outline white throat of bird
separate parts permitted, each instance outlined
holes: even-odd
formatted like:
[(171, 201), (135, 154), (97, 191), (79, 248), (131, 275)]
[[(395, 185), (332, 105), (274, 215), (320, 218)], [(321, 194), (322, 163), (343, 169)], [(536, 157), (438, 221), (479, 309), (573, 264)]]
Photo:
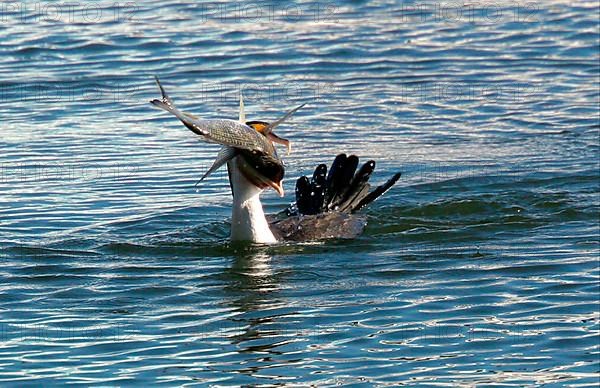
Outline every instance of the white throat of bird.
[(230, 175), (230, 179), (233, 195), (232, 217), (231, 224), (231, 241), (248, 241), (261, 244), (266, 244), (278, 242), (270, 229), (264, 213), (262, 205), (260, 201), (260, 195), (263, 190), (246, 179), (238, 167), (238, 156), (228, 162), (228, 167)]

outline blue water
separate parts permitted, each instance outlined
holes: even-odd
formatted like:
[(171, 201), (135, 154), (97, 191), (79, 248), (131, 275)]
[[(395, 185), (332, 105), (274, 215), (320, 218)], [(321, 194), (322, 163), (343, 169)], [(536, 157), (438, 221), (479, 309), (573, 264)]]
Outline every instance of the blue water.
[[(394, 385), (593, 386), (599, 379), (599, 73), (598, 3), (593, 1), (483, 2), (457, 7), (457, 3), (373, 1), (297, 2), (295, 7), (276, 3), (234, 3), (155, 0), (143, 2), (82, 2), (70, 7), (64, 3), (1, 1), (0, 14), (0, 386), (35, 386), (71, 383), (100, 386), (147, 385)], [(229, 245), (230, 198), (226, 172), (215, 173), (196, 191), (193, 185), (210, 163), (218, 148), (201, 142), (172, 118), (147, 103), (159, 95), (152, 76), (159, 75), (178, 106), (199, 116), (236, 118), (239, 92), (243, 90), (249, 119), (271, 120), (298, 103), (308, 103), (278, 134), (293, 140), (293, 152), (287, 158), (286, 198), (269, 191), (263, 195), (267, 212), (276, 212), (292, 201), (294, 178), (343, 151), (378, 160), (376, 183), (399, 171), (404, 173), (398, 185), (366, 211), (369, 221), (365, 234), (356, 240), (262, 247)]]

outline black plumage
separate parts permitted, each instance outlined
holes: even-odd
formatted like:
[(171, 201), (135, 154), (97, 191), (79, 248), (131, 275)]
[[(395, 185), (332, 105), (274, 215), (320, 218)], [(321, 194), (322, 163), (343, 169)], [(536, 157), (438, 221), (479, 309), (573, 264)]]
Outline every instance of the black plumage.
[(396, 174), (389, 180), (370, 192), (369, 180), (375, 168), (375, 163), (372, 159), (365, 163), (356, 171), (359, 161), (358, 157), (354, 155), (339, 154), (334, 160), (328, 173), (326, 165), (320, 164), (315, 170), (311, 180), (305, 176), (298, 178), (296, 186), (296, 210), (298, 214), (309, 215), (331, 211), (348, 212), (352, 213), (362, 208), (377, 199), (396, 183), (400, 176), (400, 172)]
[(335, 238), (353, 238), (361, 234), (366, 224), (366, 217), (355, 213), (381, 196), (395, 184), (400, 176), (399, 172), (385, 183), (370, 191), (371, 186), (368, 182), (375, 168), (375, 163), (372, 159), (365, 163), (357, 170), (359, 159), (354, 155), (339, 154), (334, 160), (329, 170), (323, 163), (317, 166), (311, 179), (305, 176), (299, 178), (296, 183), (296, 202), (289, 207), (277, 217), (271, 218), (270, 224), (271, 228), (278, 237), (284, 240), (302, 241), (314, 239)]

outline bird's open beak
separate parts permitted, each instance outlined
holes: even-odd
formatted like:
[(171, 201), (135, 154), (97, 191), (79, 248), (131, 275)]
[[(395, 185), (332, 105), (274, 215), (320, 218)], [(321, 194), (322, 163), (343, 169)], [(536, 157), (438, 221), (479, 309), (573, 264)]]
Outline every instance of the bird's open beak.
[(284, 190), (282, 185), (282, 181), (281, 177), (277, 178), (269, 178), (264, 175), (251, 164), (246, 160), (245, 156), (237, 159), (237, 165), (239, 169), (246, 179), (257, 187), (264, 189), (271, 187), (282, 197), (284, 196)]

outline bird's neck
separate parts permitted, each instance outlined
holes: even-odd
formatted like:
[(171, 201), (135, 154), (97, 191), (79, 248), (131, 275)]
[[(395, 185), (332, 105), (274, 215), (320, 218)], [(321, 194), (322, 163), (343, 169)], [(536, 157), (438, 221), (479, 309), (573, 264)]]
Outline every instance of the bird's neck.
[(237, 166), (237, 157), (228, 162), (228, 166), (233, 197), (231, 229), (231, 241), (250, 241), (256, 243), (275, 243), (277, 241), (272, 232), (266, 219), (260, 199), (260, 194), (263, 190), (248, 181), (242, 174)]

